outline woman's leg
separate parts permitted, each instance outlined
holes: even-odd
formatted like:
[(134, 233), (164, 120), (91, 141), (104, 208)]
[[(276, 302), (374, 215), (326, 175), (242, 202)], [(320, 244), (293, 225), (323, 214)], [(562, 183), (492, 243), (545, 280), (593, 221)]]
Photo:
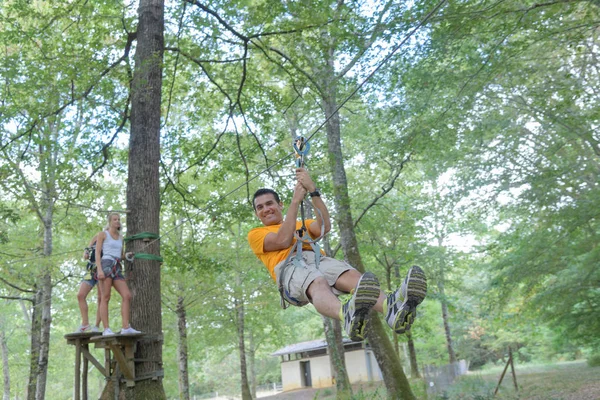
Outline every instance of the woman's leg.
[(97, 288), (98, 289), (97, 292), (97, 306), (96, 319), (95, 326), (98, 327), (100, 326), (101, 320), (100, 307), (102, 298), (100, 285), (101, 285), (100, 281), (98, 281)]
[(113, 283), (113, 278), (107, 278), (103, 280), (99, 280), (98, 286), (101, 293), (100, 295), (101, 299), (99, 308), (100, 318), (103, 324), (104, 330), (109, 329), (108, 306), (111, 295), (111, 290)]
[(121, 311), (122, 321), (122, 325), (123, 329), (129, 328), (130, 305), (132, 296), (130, 291), (126, 283), (126, 281), (121, 279), (122, 280), (114, 280), (113, 284), (115, 288), (122, 298)]
[(81, 282), (81, 283), (77, 297), (80, 310), (82, 319), (82, 326), (86, 326), (89, 325), (88, 308), (86, 299), (88, 295), (92, 288), (92, 286), (85, 282)]

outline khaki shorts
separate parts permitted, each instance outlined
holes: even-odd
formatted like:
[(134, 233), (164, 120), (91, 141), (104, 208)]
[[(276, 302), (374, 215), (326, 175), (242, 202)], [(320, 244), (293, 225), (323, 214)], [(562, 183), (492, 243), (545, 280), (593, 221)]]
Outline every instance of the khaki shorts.
[(293, 263), (292, 259), (296, 257), (295, 253), (284, 268), (282, 280), (280, 282), (280, 272), (285, 264), (285, 260), (277, 265), (274, 270), (277, 283), (282, 282), (284, 290), (283, 293), (286, 300), (291, 304), (298, 306), (304, 306), (310, 302), (307, 296), (306, 291), (310, 284), (318, 277), (324, 277), (333, 290), (334, 294), (338, 295), (343, 293), (333, 287), (341, 274), (354, 268), (347, 263), (333, 258), (322, 256), (320, 259), (318, 269), (315, 265), (315, 254), (311, 251), (302, 251), (302, 266), (300, 267)]

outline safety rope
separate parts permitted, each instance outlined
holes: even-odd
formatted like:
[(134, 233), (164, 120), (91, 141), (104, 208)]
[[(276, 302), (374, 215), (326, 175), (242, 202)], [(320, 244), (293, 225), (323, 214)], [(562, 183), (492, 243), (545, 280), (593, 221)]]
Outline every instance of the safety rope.
[[(127, 261), (132, 262), (136, 259), (142, 259), (163, 262), (163, 258), (161, 256), (148, 253), (138, 252), (129, 257), (126, 257)], [(127, 242), (135, 240), (154, 239), (159, 239), (160, 235), (150, 232), (142, 232), (137, 234), (128, 236), (124, 238), (124, 241)]]
[[(311, 239), (305, 223), (305, 218), (304, 201), (300, 203), (301, 221), (301, 227), (294, 232), (296, 243), (291, 247), (289, 252), (279, 271), (279, 279), (278, 286), (280, 294), (281, 305), (283, 309), (287, 308), (289, 303), (299, 305), (293, 301), (286, 289), (283, 280), (285, 271), (290, 262), (297, 268), (306, 268), (305, 263), (302, 257), (303, 245), (308, 243), (315, 255), (315, 266), (318, 270), (321, 256), (321, 250), (318, 242), (324, 235), (324, 222), (322, 214), (318, 208), (314, 208), (315, 212), (318, 213), (321, 220), (321, 229), (320, 234), (316, 239)], [(305, 164), (305, 159), (310, 148), (310, 143), (303, 137), (299, 137), (294, 141), (293, 146), (296, 156), (296, 168), (304, 168)]]
[(130, 235), (124, 238), (124, 241), (128, 241), (144, 239), (157, 239), (161, 236), (155, 233), (147, 232), (142, 232), (134, 235)]

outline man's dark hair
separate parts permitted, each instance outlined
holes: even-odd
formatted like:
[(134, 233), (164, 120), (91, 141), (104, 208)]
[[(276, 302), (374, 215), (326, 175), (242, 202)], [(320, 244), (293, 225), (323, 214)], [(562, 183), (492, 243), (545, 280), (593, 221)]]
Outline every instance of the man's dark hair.
[(278, 193), (271, 189), (265, 188), (261, 188), (254, 193), (253, 199), (252, 201), (253, 207), (256, 211), (255, 203), (255, 199), (260, 196), (267, 194), (272, 194), (274, 197), (277, 203), (281, 203)]

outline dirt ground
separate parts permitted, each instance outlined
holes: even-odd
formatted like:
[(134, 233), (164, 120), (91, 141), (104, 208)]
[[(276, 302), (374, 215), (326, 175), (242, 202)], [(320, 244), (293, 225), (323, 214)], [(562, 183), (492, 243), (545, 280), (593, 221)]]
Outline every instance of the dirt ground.
[(311, 388), (307, 389), (300, 389), (287, 392), (277, 393), (279, 394), (264, 397), (260, 397), (261, 400), (313, 400), (318, 393), (324, 391), (322, 390)]

